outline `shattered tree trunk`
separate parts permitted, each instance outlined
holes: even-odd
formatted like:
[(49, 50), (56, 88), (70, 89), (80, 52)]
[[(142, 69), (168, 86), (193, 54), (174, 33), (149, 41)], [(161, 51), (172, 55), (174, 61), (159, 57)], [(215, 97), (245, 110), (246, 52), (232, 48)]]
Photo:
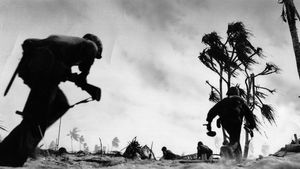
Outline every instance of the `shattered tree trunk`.
[[(251, 90), (252, 88), (253, 96), (253, 104), (255, 100), (255, 87), (254, 74), (251, 74), (249, 81), (248, 79), (248, 84), (249, 88), (247, 90), (247, 104), (249, 107), (250, 103), (250, 96)], [(243, 158), (246, 159), (247, 159), (249, 150), (249, 145), (251, 140), (249, 138), (249, 133), (245, 128), (245, 140), (244, 151)], [(254, 110), (254, 106), (253, 108), (252, 112)]]
[(293, 0), (284, 0), (284, 4), (286, 8), (287, 21), (288, 21), (289, 28), (292, 40), (293, 46), (294, 51), (296, 59), (298, 74), (300, 78), (300, 45), (297, 31), (296, 24), (296, 14), (297, 16), (297, 17), (300, 21), (299, 15), (294, 5)]
[[(220, 65), (220, 73), (219, 86), (220, 96), (220, 100), (224, 99), (223, 98), (223, 79), (222, 78), (223, 74), (223, 70)], [(223, 127), (222, 125), (223, 142), (224, 144), (227, 140), (227, 136), (224, 128)]]

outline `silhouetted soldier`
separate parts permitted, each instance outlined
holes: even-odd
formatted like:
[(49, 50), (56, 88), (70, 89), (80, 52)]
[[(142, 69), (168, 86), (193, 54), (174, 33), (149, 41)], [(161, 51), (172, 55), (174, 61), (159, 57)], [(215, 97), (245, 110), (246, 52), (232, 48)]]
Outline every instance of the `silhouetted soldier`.
[[(0, 165), (11, 166), (22, 166), (29, 156), (33, 154), (36, 147), (42, 138), (47, 128), (63, 115), (70, 107), (65, 96), (58, 86), (60, 82), (69, 81), (73, 82), (79, 87), (87, 92), (91, 95), (93, 100), (99, 101), (101, 96), (101, 89), (87, 83), (87, 76), (93, 63), (95, 58), (100, 59), (102, 51), (102, 45), (100, 39), (96, 36), (91, 34), (87, 34), (82, 37), (84, 38), (65, 36), (58, 36), (54, 35), (44, 39), (26, 39), (22, 45), (23, 51), (23, 56), (17, 68), (17, 72), (27, 86), (31, 87), (30, 93), (22, 113), (23, 119), (21, 123), (0, 143)], [(81, 74), (72, 73), (71, 67), (78, 66)]]
[(161, 159), (169, 160), (173, 160), (178, 159), (181, 157), (179, 155), (175, 154), (171, 151), (166, 148), (167, 147), (162, 147), (162, 149), (163, 155)]
[(210, 110), (207, 115), (207, 119), (208, 124), (207, 125), (208, 135), (211, 131), (211, 122), (218, 114), (219, 118), (217, 122), (218, 127), (223, 126), (223, 127), (229, 135), (229, 146), (233, 151), (233, 158), (240, 159), (241, 157), (240, 135), (241, 131), (241, 128), (243, 121), (244, 116), (246, 121), (245, 127), (251, 134), (252, 137), (253, 135), (252, 129), (256, 128), (256, 122), (255, 117), (245, 102), (243, 98), (240, 97), (240, 92), (238, 87), (230, 87), (227, 93), (227, 97), (219, 102), (213, 107)]
[(199, 140), (197, 147), (197, 159), (206, 160), (208, 160), (211, 156), (213, 152), (209, 147), (205, 145), (200, 141)]

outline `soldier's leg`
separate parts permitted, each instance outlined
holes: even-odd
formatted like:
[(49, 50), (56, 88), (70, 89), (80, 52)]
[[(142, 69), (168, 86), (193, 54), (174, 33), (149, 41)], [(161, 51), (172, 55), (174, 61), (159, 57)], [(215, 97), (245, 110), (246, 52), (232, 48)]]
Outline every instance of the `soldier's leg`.
[(47, 128), (57, 121), (60, 118), (65, 114), (70, 107), (70, 106), (66, 97), (62, 91), (58, 88), (57, 87), (56, 93), (51, 103), (50, 104), (48, 111), (46, 115), (46, 122), (44, 127)]
[(31, 156), (34, 152), (36, 147), (42, 138), (44, 134), (47, 127), (41, 127), (46, 125), (46, 121), (45, 116), (48, 110), (48, 106), (51, 102), (52, 98), (56, 96), (57, 87), (53, 87), (51, 88), (38, 88), (32, 89), (27, 100), (23, 113), (23, 119), (21, 123), (5, 138), (3, 142), (0, 143), (0, 165), (11, 166), (22, 166), (27, 159), (30, 154)]
[(227, 125), (223, 126), (228, 133), (229, 134), (230, 144), (229, 144), (231, 147), (233, 151), (235, 157), (238, 161), (241, 158), (242, 154), (242, 152), (240, 144), (240, 139), (241, 129), (242, 123), (238, 121), (236, 122), (233, 121)]
[(41, 139), (42, 138), (39, 132), (37, 125), (31, 123), (26, 120), (22, 120), (22, 121), (17, 127), (13, 129), (10, 133), (0, 144), (0, 165), (3, 166), (11, 166), (15, 167), (22, 166), (26, 161), (29, 154), (32, 150), (34, 150), (38, 143)]

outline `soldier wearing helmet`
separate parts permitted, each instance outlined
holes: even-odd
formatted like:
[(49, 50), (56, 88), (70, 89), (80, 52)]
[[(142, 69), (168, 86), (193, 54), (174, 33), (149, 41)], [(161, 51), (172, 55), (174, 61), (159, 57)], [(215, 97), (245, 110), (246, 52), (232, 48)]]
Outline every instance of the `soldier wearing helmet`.
[(240, 89), (237, 87), (230, 87), (227, 92), (227, 97), (222, 100), (212, 107), (209, 111), (207, 115), (206, 121), (208, 122), (207, 127), (208, 133), (210, 136), (214, 136), (211, 130), (211, 123), (213, 119), (217, 116), (220, 118), (217, 121), (218, 127), (222, 126), (229, 135), (229, 146), (233, 147), (234, 157), (240, 159), (241, 155), (240, 136), (242, 123), (244, 117), (246, 121), (246, 127), (252, 132), (253, 129), (256, 128), (256, 122), (255, 117), (247, 105), (242, 97), (240, 97)]
[(181, 157), (179, 155), (175, 154), (170, 150), (168, 150), (164, 145), (161, 150), (162, 150), (163, 154), (163, 157), (162, 155), (161, 159), (168, 160), (173, 160), (178, 159)]
[[(36, 147), (45, 134), (46, 129), (61, 117), (70, 107), (66, 97), (62, 91), (58, 86), (60, 82), (69, 81), (74, 83), (83, 90), (90, 94), (93, 100), (99, 101), (101, 96), (101, 89), (88, 83), (87, 78), (95, 59), (100, 59), (102, 52), (102, 44), (99, 38), (92, 34), (85, 34), (82, 38), (69, 36), (57, 35), (52, 35), (44, 39), (28, 39), (24, 41), (22, 45), (23, 51), (23, 56), (16, 71), (30, 89), (29, 95), (22, 113), (23, 120), (0, 144), (0, 165), (11, 166), (22, 166), (29, 156), (33, 154)], [(72, 73), (72, 66), (78, 66), (80, 73)]]

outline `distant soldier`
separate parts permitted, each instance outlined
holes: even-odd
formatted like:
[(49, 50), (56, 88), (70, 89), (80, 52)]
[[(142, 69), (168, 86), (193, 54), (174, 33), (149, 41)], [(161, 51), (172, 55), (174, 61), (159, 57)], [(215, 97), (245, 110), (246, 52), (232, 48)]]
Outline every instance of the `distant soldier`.
[[(34, 153), (35, 148), (43, 137), (47, 128), (60, 118), (70, 107), (66, 97), (58, 86), (60, 82), (69, 81), (73, 82), (79, 87), (90, 94), (93, 100), (99, 101), (101, 96), (101, 89), (87, 83), (87, 77), (93, 64), (95, 59), (100, 59), (102, 51), (102, 44), (99, 38), (92, 34), (85, 34), (83, 38), (57, 35), (52, 35), (45, 39), (26, 39), (22, 45), (23, 51), (23, 56), (16, 71), (30, 89), (30, 93), (22, 113), (23, 119), (19, 125), (0, 143), (0, 165), (9, 166), (22, 166), (30, 155)], [(71, 68), (77, 65), (81, 74), (72, 73)]]
[(175, 154), (171, 151), (169, 150), (164, 146), (163, 148), (162, 146), (163, 157), (160, 159), (171, 160), (179, 159), (181, 157), (179, 155)]
[(243, 98), (240, 97), (240, 89), (237, 87), (230, 87), (227, 93), (227, 97), (219, 102), (213, 107), (210, 109), (207, 115), (207, 122), (208, 122), (207, 126), (208, 134), (212, 133), (211, 128), (211, 122), (218, 114), (219, 118), (217, 121), (218, 127), (223, 126), (223, 127), (229, 135), (229, 145), (233, 151), (234, 157), (232, 158), (240, 159), (242, 151), (241, 152), (240, 139), (241, 128), (243, 121), (244, 117), (246, 121), (245, 127), (251, 134), (252, 137), (253, 135), (252, 129), (256, 128), (256, 124), (255, 115), (251, 111), (245, 102)]
[(212, 157), (213, 152), (209, 147), (205, 145), (200, 141), (199, 140), (197, 147), (197, 159), (206, 160), (210, 159), (211, 155)]

